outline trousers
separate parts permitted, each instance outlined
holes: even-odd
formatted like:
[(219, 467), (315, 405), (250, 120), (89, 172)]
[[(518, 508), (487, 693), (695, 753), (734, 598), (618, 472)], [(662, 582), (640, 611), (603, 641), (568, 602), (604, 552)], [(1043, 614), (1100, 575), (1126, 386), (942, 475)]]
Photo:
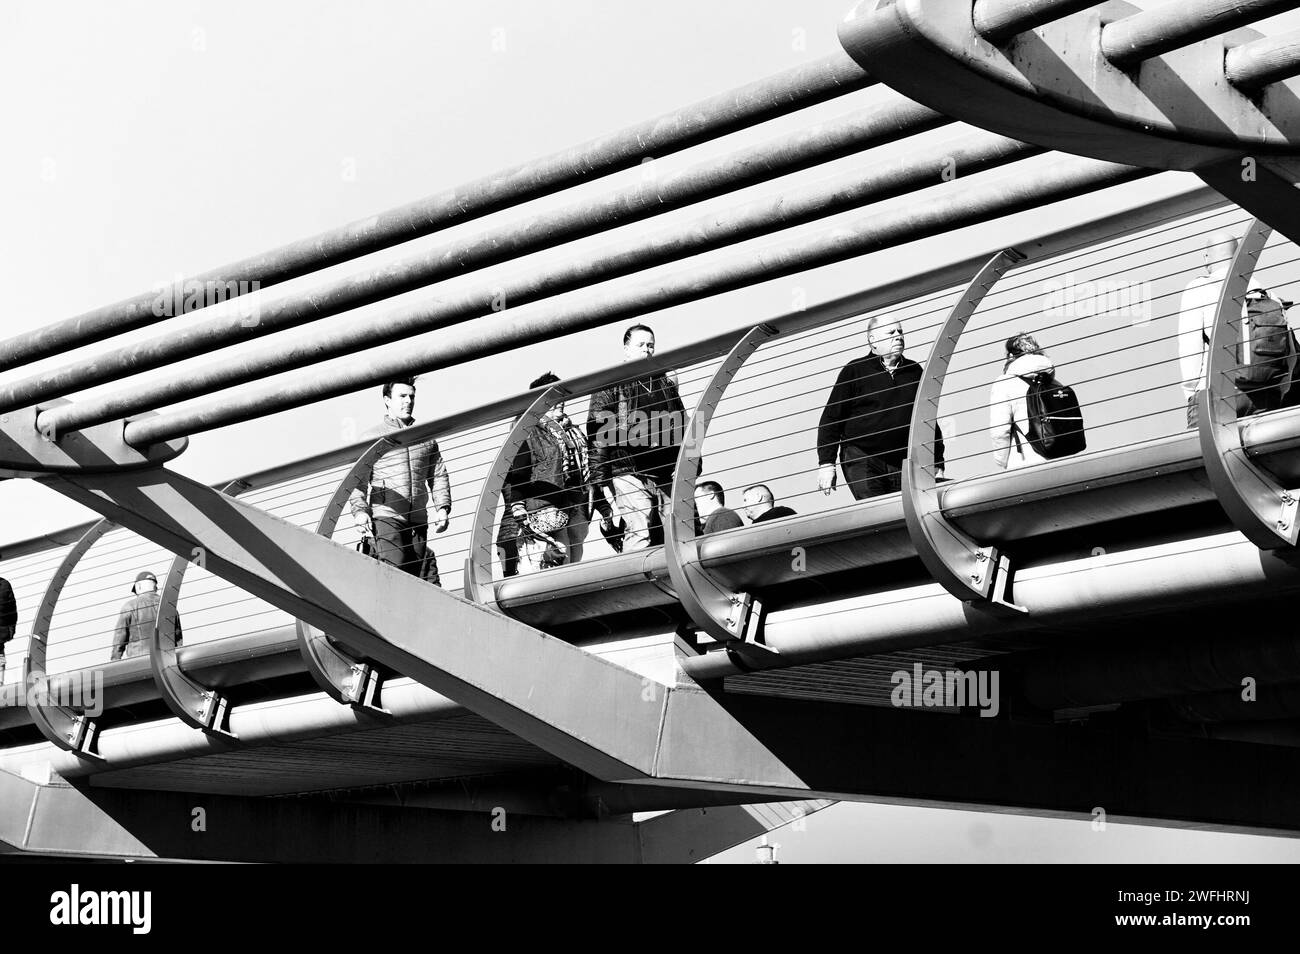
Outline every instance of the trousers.
[(441, 586), (436, 556), (427, 542), (427, 525), (417, 525), (377, 516), (374, 521), (376, 556), (380, 561), (395, 566), (432, 584)]

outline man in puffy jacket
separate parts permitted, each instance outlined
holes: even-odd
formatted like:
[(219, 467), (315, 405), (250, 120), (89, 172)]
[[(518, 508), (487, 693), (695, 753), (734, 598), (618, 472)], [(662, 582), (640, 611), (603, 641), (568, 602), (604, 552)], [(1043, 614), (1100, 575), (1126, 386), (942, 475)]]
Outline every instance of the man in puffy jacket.
[[(146, 570), (138, 572), (132, 590), (133, 596), (122, 605), (114, 631), (114, 643), (110, 659), (115, 660), (148, 654), (157, 618), (161, 598), (157, 588), (157, 578), (152, 572)], [(179, 616), (175, 624), (174, 634), (176, 646), (182, 645), (182, 632)]]
[[(602, 533), (607, 532), (605, 524), (620, 519), (623, 527), (622, 548), (624, 552), (648, 548), (652, 543), (652, 516), (666, 508), (679, 449), (685, 435), (686, 415), (674, 375), (657, 372), (637, 380), (624, 382), (598, 391), (591, 398), (587, 421), (592, 479), (611, 510), (610, 522), (602, 518)], [(639, 324), (628, 327), (623, 337), (624, 362), (652, 357), (655, 349), (655, 334), (650, 328)]]
[[(435, 554), (427, 541), (429, 527), (439, 534), (448, 528), (451, 504), (449, 476), (435, 439), (429, 438), (408, 445), (398, 446), (380, 456), (372, 465), (350, 497), (350, 508), (354, 523), (360, 532), (373, 540), (377, 558), (436, 585), (441, 585)], [(382, 393), (386, 411), (382, 423), (363, 436), (377, 438), (414, 425), (413, 413), (416, 390), (413, 381), (405, 380), (384, 384)]]

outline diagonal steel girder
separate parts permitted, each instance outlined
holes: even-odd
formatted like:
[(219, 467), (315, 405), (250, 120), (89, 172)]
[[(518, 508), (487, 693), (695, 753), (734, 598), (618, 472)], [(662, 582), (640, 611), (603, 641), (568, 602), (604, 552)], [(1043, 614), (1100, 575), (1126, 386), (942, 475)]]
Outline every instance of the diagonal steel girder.
[(677, 810), (636, 824), (627, 815), (608, 818), (555, 818), (499, 809), (500, 829), (488, 824), (489, 812), (380, 806), (313, 799), (278, 799), (134, 790), (99, 789), (54, 778), (42, 783), (0, 770), (0, 844), (21, 852), (68, 857), (161, 858), (216, 861), (300, 863), (537, 862), (688, 863), (700, 860), (831, 806), (831, 800), (810, 800), (752, 805), (736, 804)]
[[(453, 700), (560, 759), (606, 781), (659, 780), (704, 787), (761, 785), (769, 791), (807, 793), (810, 786), (719, 702), (700, 689), (667, 687), (491, 610), (472, 603), (162, 467), (141, 471), (41, 478), (51, 487), (169, 550), (195, 560), (200, 554), (206, 569)], [(694, 739), (707, 740), (707, 759), (692, 751)]]

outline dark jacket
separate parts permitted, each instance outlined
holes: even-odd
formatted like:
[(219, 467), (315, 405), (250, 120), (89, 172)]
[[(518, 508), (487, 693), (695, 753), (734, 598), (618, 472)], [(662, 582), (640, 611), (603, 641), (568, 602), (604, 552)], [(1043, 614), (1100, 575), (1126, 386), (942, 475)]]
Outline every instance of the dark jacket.
[[(0, 575), (0, 628), (7, 630), (13, 630), (18, 624), (18, 602), (13, 597), (13, 588), (4, 577)], [(0, 633), (0, 645), (3, 645), (5, 637)]]
[(734, 511), (725, 507), (721, 507), (714, 511), (705, 519), (702, 530), (702, 534), (743, 527), (744, 523)]
[[(892, 377), (878, 355), (870, 354), (852, 361), (841, 370), (821, 417), (818, 430), (817, 449), (819, 465), (835, 464), (842, 445), (856, 446), (861, 455), (877, 457), (896, 468), (900, 467), (907, 451), (908, 433), (913, 406), (923, 370), (920, 364), (902, 356)], [(936, 463), (941, 467), (945, 456), (942, 436), (936, 421), (934, 432)]]
[[(157, 590), (135, 595), (123, 604), (114, 632), (114, 642), (111, 660), (144, 655), (149, 651), (160, 602), (160, 594)], [(182, 644), (181, 624), (178, 617), (175, 626), (175, 642), (177, 646)]]
[(553, 429), (543, 423), (530, 428), (524, 441), (516, 454), (506, 480), (506, 502), (524, 501), (530, 512), (547, 505), (565, 508), (587, 498), (586, 487), (588, 480), (586, 442), (580, 431), (571, 424), (565, 424), (565, 431), (572, 442), (572, 451)]
[(593, 479), (600, 485), (606, 485), (616, 476), (630, 474), (645, 475), (663, 487), (670, 483), (680, 445), (685, 435), (686, 413), (675, 383), (661, 372), (639, 380), (621, 383), (598, 391), (591, 399), (587, 425)]
[(754, 524), (783, 518), (798, 515), (792, 509), (784, 506), (775, 506), (756, 517), (753, 521)]

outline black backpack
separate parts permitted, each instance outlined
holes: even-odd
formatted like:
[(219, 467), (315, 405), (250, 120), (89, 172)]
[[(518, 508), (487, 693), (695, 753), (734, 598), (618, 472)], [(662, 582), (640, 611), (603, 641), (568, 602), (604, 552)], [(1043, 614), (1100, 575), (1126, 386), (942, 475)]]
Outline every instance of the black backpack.
[(1077, 398), (1073, 389), (1058, 382), (1049, 371), (1021, 376), (1028, 386), (1026, 397), (1028, 432), (1025, 436), (1031, 446), (1043, 458), (1054, 459), (1077, 454), (1086, 448), (1083, 419)]
[(1237, 367), (1233, 380), (1239, 391), (1248, 396), (1258, 409), (1269, 409), (1279, 406), (1288, 377), (1288, 360), (1291, 346), (1291, 336), (1285, 314), (1286, 304), (1270, 296), (1266, 290), (1256, 288), (1247, 293), (1245, 324), (1237, 350)]

